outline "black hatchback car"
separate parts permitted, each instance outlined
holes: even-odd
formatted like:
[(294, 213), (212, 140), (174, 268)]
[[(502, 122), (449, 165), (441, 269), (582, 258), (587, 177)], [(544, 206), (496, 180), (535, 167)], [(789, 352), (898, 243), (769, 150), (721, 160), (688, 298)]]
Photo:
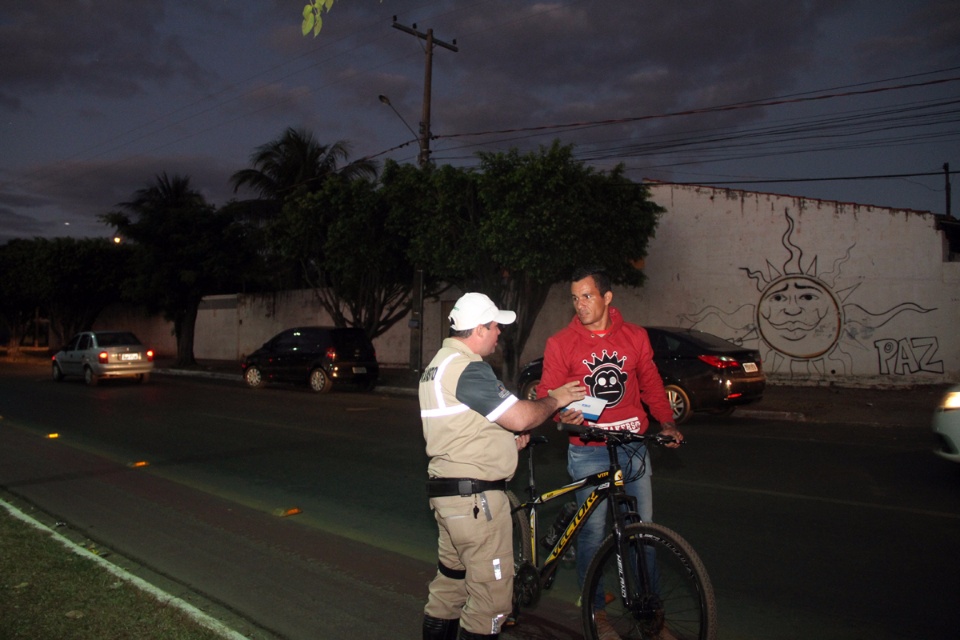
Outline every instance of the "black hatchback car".
[(363, 390), (372, 390), (376, 384), (379, 374), (379, 367), (373, 345), (361, 329), (313, 326), (287, 329), (273, 337), (257, 350), (246, 357), (241, 364), (244, 379), (248, 386), (258, 388), (269, 382), (307, 383), (314, 392), (327, 393), (335, 386), (350, 384)]
[[(679, 424), (688, 419), (694, 412), (731, 413), (736, 406), (756, 402), (762, 398), (766, 380), (761, 364), (759, 351), (741, 347), (709, 333), (680, 327), (646, 327), (654, 352), (654, 359), (673, 410), (674, 420)], [(517, 386), (521, 398), (534, 398), (542, 373), (542, 357), (527, 364), (521, 369)]]

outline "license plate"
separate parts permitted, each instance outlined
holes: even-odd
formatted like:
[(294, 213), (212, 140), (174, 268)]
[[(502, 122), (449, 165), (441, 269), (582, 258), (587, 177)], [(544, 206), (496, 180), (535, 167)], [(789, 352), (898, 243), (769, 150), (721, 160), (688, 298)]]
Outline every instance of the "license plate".
[(743, 368), (745, 372), (750, 373), (757, 372), (758, 370), (756, 363), (748, 362), (743, 363)]
[(367, 373), (367, 371), (366, 367), (353, 367), (353, 373), (356, 374), (363, 374)]
[(126, 361), (136, 360), (140, 360), (140, 353), (122, 353), (121, 356), (121, 360)]

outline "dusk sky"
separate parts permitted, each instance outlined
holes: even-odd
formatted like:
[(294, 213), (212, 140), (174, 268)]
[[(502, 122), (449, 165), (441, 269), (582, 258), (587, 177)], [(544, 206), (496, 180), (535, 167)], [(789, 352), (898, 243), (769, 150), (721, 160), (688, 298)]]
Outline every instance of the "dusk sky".
[[(416, 138), (423, 102), (424, 41), (391, 25), (393, 18), (460, 49), (435, 48), (431, 105), (432, 161), (471, 166), (478, 151), (532, 150), (556, 140), (574, 145), (576, 157), (601, 170), (622, 162), (629, 178), (702, 184), (939, 213), (945, 213), (945, 162), (960, 171), (960, 4), (955, 0), (717, 0), (621, 0), (519, 1), (336, 0), (318, 37), (300, 35), (302, 0), (79, 0), (72, 2), (0, 0), (0, 244), (14, 237), (107, 237), (112, 230), (97, 220), (163, 173), (186, 175), (213, 205), (251, 194), (232, 192), (229, 175), (248, 166), (251, 153), (290, 127), (310, 129), (321, 143), (347, 141), (352, 157), (417, 162)], [(397, 113), (377, 99), (388, 95)]]

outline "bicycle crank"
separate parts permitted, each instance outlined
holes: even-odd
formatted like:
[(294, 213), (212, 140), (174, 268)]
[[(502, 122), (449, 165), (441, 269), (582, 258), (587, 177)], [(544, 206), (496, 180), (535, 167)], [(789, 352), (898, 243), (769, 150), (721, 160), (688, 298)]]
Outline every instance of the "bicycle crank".
[(516, 602), (521, 606), (526, 608), (533, 607), (539, 602), (541, 595), (540, 577), (536, 569), (532, 564), (525, 562), (518, 567), (514, 580), (514, 592)]

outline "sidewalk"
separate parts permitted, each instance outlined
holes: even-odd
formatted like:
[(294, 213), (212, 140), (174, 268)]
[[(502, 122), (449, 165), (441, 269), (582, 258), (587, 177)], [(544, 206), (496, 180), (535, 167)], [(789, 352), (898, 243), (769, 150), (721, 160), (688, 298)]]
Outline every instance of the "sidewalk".
[[(757, 403), (738, 408), (734, 414), (737, 418), (753, 418), (807, 422), (851, 424), (896, 427), (929, 428), (933, 412), (949, 384), (924, 385), (891, 389), (820, 386), (787, 385), (768, 382), (763, 399)], [(156, 364), (156, 373), (163, 375), (181, 375), (206, 377), (243, 382), (239, 363), (231, 361), (199, 360), (196, 368), (186, 369), (173, 368), (171, 360), (160, 359)], [(415, 395), (418, 376), (407, 368), (382, 367), (377, 392), (407, 395)]]

